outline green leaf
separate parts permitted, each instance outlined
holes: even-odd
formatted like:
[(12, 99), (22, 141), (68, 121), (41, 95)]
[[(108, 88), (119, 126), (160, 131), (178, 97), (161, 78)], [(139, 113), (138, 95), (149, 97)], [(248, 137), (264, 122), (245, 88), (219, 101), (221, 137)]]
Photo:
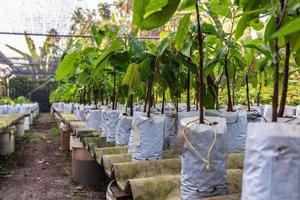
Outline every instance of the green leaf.
[(271, 39), (275, 39), (274, 38), (282, 36), (286, 36), (295, 32), (300, 31), (300, 17), (299, 17), (297, 18), (296, 18), (291, 21), (290, 21), (279, 29), (278, 31), (271, 35)]
[(140, 79), (139, 64), (133, 63), (129, 65), (123, 80), (122, 83), (122, 85), (127, 85), (128, 87), (128, 96), (135, 93), (135, 92), (138, 88), (140, 83)]
[(145, 13), (144, 18), (145, 18), (154, 12), (161, 9), (163, 7), (167, 5), (168, 4), (168, 0), (151, 0), (148, 4), (145, 9)]
[(25, 37), (27, 46), (29, 50), (33, 60), (37, 61), (39, 60), (39, 56), (37, 55), (35, 45), (33, 41), (27, 33), (25, 31)]
[[(145, 18), (143, 19), (142, 23), (139, 24), (142, 29), (149, 30), (153, 29), (158, 28), (166, 24), (172, 17), (176, 11), (178, 6), (180, 2), (180, 0), (168, 0), (168, 4), (163, 7), (157, 11), (155, 12), (154, 12)], [(138, 0), (137, 0), (135, 1), (140, 1)], [(141, 22), (140, 20), (139, 22)]]
[(240, 19), (238, 23), (235, 31), (235, 35), (236, 39), (239, 39), (243, 34), (245, 30), (250, 24), (251, 21), (257, 17), (258, 16), (254, 14), (251, 14), (247, 15), (243, 15), (241, 19)]
[(199, 0), (181, 0), (181, 2), (178, 9), (181, 10), (183, 10), (190, 7), (194, 6), (198, 1)]
[(92, 26), (92, 28), (91, 28), (94, 39), (97, 45), (100, 46), (105, 35), (104, 31), (100, 30), (100, 29), (98, 30), (96, 26)]
[(178, 27), (177, 30), (175, 38), (175, 46), (177, 50), (181, 50), (183, 48), (184, 44), (185, 37), (187, 34), (189, 30), (190, 23), (191, 23), (190, 19), (190, 15), (188, 14), (182, 18)]
[(94, 68), (95, 67), (101, 63), (104, 59), (106, 59), (109, 54), (115, 51), (121, 50), (123, 47), (123, 43), (122, 39), (118, 38), (116, 38), (107, 49), (103, 52), (102, 53), (99, 58), (98, 58), (94, 64)]
[(149, 4), (150, 0), (133, 0), (133, 3), (132, 10), (133, 8), (132, 21), (134, 29), (134, 31), (136, 34), (138, 30), (141, 26), (143, 22), (146, 6)]
[(141, 81), (145, 82), (147, 80), (151, 73), (151, 66), (153, 59), (149, 58), (148, 58), (144, 60), (142, 60), (144, 61), (140, 63), (140, 65), (139, 69), (141, 77)]
[(56, 80), (61, 80), (68, 76), (68, 75), (73, 74), (74, 70), (74, 68), (76, 72), (77, 64), (76, 66), (78, 56), (80, 56), (81, 55), (77, 52), (72, 52), (72, 53), (65, 55), (61, 62), (60, 63), (56, 72)]
[(161, 56), (167, 48), (169, 44), (169, 41), (166, 39), (164, 39), (160, 44), (157, 51), (157, 56)]
[(249, 44), (245, 45), (242, 47), (254, 49), (260, 52), (266, 56), (267, 58), (272, 60), (272, 56), (270, 52), (253, 44)]

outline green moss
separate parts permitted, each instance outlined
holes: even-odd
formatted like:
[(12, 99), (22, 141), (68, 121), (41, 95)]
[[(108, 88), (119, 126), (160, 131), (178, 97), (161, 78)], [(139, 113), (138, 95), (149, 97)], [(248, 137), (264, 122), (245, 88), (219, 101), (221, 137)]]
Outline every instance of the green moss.
[(95, 148), (95, 156), (97, 160), (98, 163), (101, 164), (102, 164), (102, 156), (105, 155), (120, 154), (124, 154), (128, 152), (128, 147), (126, 146), (117, 146), (113, 147), (107, 147), (99, 148)]
[(118, 184), (120, 188), (125, 189), (129, 179), (152, 177), (163, 175), (176, 175), (180, 173), (181, 165), (180, 161), (181, 160), (173, 158), (175, 159), (164, 159), (160, 160), (144, 161), (133, 162), (115, 163), (113, 166), (114, 175)]
[(227, 169), (243, 169), (244, 157), (244, 153), (232, 153), (228, 155), (227, 165)]
[(54, 136), (59, 136), (60, 135), (60, 131), (59, 127), (55, 126), (56, 127), (52, 127), (51, 130), (51, 134)]
[(154, 200), (168, 200), (166, 199), (173, 200), (180, 200), (180, 186), (179, 175), (167, 175), (163, 176), (159, 176), (146, 178), (142, 178), (129, 180), (132, 193), (135, 200), (145, 200), (149, 199)]

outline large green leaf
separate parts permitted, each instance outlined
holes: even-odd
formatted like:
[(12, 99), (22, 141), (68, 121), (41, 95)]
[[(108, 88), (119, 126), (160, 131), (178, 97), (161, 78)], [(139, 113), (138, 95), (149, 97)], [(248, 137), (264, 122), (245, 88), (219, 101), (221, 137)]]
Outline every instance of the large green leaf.
[(150, 75), (151, 73), (151, 64), (154, 62), (152, 58), (148, 58), (144, 60), (140, 63), (139, 72), (140, 70), (141, 81), (146, 82), (146, 81)]
[(295, 32), (296, 32), (300, 31), (300, 17), (298, 17), (296, 18), (291, 21), (290, 21), (281, 27), (278, 31), (271, 35), (272, 40), (273, 39), (277, 37), (284, 36), (286, 36)]
[(138, 88), (140, 83), (140, 79), (139, 64), (133, 63), (129, 65), (125, 75), (122, 82), (122, 85), (127, 85), (128, 87), (128, 96), (135, 93), (135, 92)]
[(253, 44), (248, 44), (243, 46), (246, 48), (254, 49), (258, 51), (259, 51), (259, 52), (264, 54), (268, 59), (272, 59), (272, 56), (270, 52), (265, 49), (259, 47)]
[(111, 53), (122, 49), (123, 47), (123, 43), (122, 39), (118, 38), (116, 38), (107, 49), (102, 52), (99, 58), (95, 61), (94, 66), (95, 67), (99, 65), (103, 60), (107, 58), (107, 56)]
[(246, 28), (250, 25), (251, 21), (259, 17), (260, 14), (265, 12), (270, 6), (270, 1), (268, 0), (248, 0), (241, 3), (244, 5), (243, 10), (243, 15), (242, 17), (239, 21), (235, 30), (235, 35), (236, 39), (240, 38), (243, 34)]
[(168, 0), (168, 4), (144, 18), (140, 26), (142, 29), (149, 30), (157, 28), (162, 26), (166, 24), (172, 17), (176, 11), (178, 6), (180, 2), (180, 0)]
[(146, 6), (149, 4), (150, 0), (133, 0), (133, 7), (132, 5), (133, 12), (132, 17), (132, 21), (134, 28), (134, 32), (137, 33), (139, 26), (140, 28), (143, 22)]
[(144, 18), (148, 16), (154, 12), (161, 9), (163, 7), (167, 5), (168, 4), (168, 0), (151, 0), (146, 7), (145, 10)]
[(76, 65), (78, 57), (81, 55), (77, 52), (72, 52), (72, 53), (65, 55), (61, 62), (60, 63), (56, 72), (56, 78), (57, 80), (61, 80), (63, 79), (74, 72), (75, 70), (76, 72), (77, 65)]
[(191, 23), (190, 19), (190, 15), (188, 14), (182, 18), (178, 27), (177, 30), (175, 38), (175, 46), (177, 50), (181, 50), (183, 48), (184, 44), (185, 38), (189, 30), (190, 23)]
[(180, 4), (178, 9), (181, 10), (183, 10), (190, 7), (194, 6), (198, 1), (199, 0), (181, 0)]

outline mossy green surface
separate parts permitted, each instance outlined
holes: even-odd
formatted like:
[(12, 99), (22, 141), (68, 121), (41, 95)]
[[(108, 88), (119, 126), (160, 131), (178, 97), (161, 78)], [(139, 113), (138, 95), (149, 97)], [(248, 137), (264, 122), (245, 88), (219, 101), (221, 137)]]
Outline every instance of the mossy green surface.
[(14, 122), (21, 118), (22, 118), (23, 115), (21, 114), (10, 114), (6, 115), (0, 115), (0, 129), (4, 129), (5, 128)]
[(146, 178), (130, 179), (129, 182), (133, 197), (136, 200), (150, 200), (148, 199), (155, 200), (180, 200), (180, 191), (179, 187), (180, 187), (179, 175), (165, 175), (163, 176), (150, 177)]
[(113, 164), (118, 163), (127, 162), (131, 162), (132, 158), (132, 156), (131, 155), (126, 153), (127, 154), (123, 154), (107, 155), (103, 155), (102, 158), (104, 169), (108, 177), (111, 177)]
[(94, 156), (95, 158), (95, 149), (97, 148), (108, 147), (112, 147), (116, 145), (113, 143), (106, 142), (106, 137), (92, 136), (92, 135), (89, 137), (84, 137), (84, 140), (85, 146), (90, 152), (93, 158)]
[(131, 162), (115, 163), (113, 166), (113, 170), (117, 183), (120, 188), (124, 190), (127, 184), (129, 179), (141, 178), (152, 177), (163, 175), (175, 175), (180, 174), (181, 164), (179, 159), (173, 158), (175, 159), (150, 160), (152, 161), (141, 161)]
[(124, 154), (128, 152), (128, 147), (126, 146), (116, 146), (114, 147), (110, 147), (96, 148), (95, 151), (95, 156), (97, 160), (98, 163), (102, 165), (102, 156), (105, 155), (120, 154)]
[[(128, 189), (128, 191), (132, 191), (132, 194), (135, 200), (149, 200), (147, 199), (156, 200), (181, 200), (180, 191), (180, 174), (174, 175), (162, 175), (151, 177), (139, 178), (129, 179), (125, 189)], [(216, 196), (207, 198), (203, 198), (203, 200), (239, 200), (241, 191), (242, 179), (242, 170), (238, 169), (227, 169), (228, 179), (228, 195), (222, 196)]]
[(243, 169), (244, 161), (244, 153), (232, 153), (228, 155), (227, 164), (227, 169)]

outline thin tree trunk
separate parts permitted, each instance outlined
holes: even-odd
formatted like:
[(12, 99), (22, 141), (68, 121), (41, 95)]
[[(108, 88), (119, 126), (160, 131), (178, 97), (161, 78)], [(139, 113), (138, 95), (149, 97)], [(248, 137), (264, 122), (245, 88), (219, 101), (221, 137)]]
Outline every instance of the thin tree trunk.
[(133, 116), (133, 93), (130, 97), (130, 116)]
[(260, 106), (260, 98), (261, 94), (260, 96), (261, 92), (262, 85), (260, 81), (259, 86), (259, 90), (257, 96), (257, 106)]
[(116, 71), (114, 68), (113, 75), (113, 91), (112, 106), (112, 110), (115, 110), (115, 106), (116, 96)]
[(247, 73), (245, 78), (246, 84), (246, 88), (247, 102), (248, 111), (252, 110), (250, 108), (250, 101), (249, 90), (249, 86), (248, 73)]
[(104, 93), (103, 89), (100, 90), (101, 106), (102, 105), (104, 105), (104, 97), (103, 93)]
[(227, 87), (227, 111), (229, 112), (233, 112), (233, 108), (230, 89), (230, 84), (228, 70), (227, 63), (228, 65), (227, 54), (225, 54), (224, 61), (224, 70), (226, 79)]
[(148, 95), (149, 91), (148, 90), (150, 78), (148, 78), (147, 82), (146, 93), (144, 106), (144, 110), (142, 111), (146, 112), (147, 110)]
[(152, 99), (151, 101), (152, 97), (152, 75), (149, 80), (148, 89), (148, 102), (149, 100), (148, 106), (147, 117), (150, 118), (151, 109), (151, 105), (152, 101), (151, 103)]
[(290, 42), (287, 42), (285, 46), (286, 50), (285, 56), (284, 69), (284, 75), (282, 91), (281, 97), (279, 110), (278, 115), (279, 117), (283, 117), (284, 112), (285, 108), (287, 94), (288, 88), (289, 71), (289, 67), (290, 49)]
[(98, 89), (96, 88), (94, 88), (93, 91), (94, 102), (96, 107), (97, 110), (98, 98)]
[(190, 103), (190, 70), (188, 70), (187, 81), (187, 111), (189, 112), (191, 108)]
[(162, 107), (161, 114), (164, 114), (164, 111), (165, 107), (164, 109), (165, 105), (165, 92), (163, 92), (162, 97)]
[(87, 92), (88, 98), (88, 104), (91, 105), (91, 89), (92, 88), (88, 87), (88, 94)]
[(83, 92), (83, 103), (85, 107), (86, 104), (86, 89), (84, 85)]
[(204, 124), (204, 119), (203, 100), (203, 91), (204, 87), (203, 82), (203, 37), (201, 29), (200, 20), (199, 8), (198, 3), (195, 4), (197, 15), (197, 22), (198, 32), (197, 37), (198, 41), (199, 59), (199, 66), (198, 85), (199, 83), (198, 87), (199, 93), (198, 91), (199, 101), (199, 110), (200, 108), (199, 117), (199, 123)]
[[(278, 114), (277, 116), (278, 105), (279, 81), (279, 70), (280, 60), (279, 49), (278, 38), (275, 38), (274, 43), (274, 85), (273, 89), (272, 106), (272, 122), (277, 122)], [(276, 31), (278, 31), (280, 29), (282, 20), (284, 15), (285, 5), (286, 0), (279, 0), (281, 9), (281, 15), (277, 15), (276, 20)]]
[(236, 69), (234, 69), (233, 80), (233, 85), (232, 100), (232, 104), (234, 107), (235, 103), (235, 91), (236, 77)]

